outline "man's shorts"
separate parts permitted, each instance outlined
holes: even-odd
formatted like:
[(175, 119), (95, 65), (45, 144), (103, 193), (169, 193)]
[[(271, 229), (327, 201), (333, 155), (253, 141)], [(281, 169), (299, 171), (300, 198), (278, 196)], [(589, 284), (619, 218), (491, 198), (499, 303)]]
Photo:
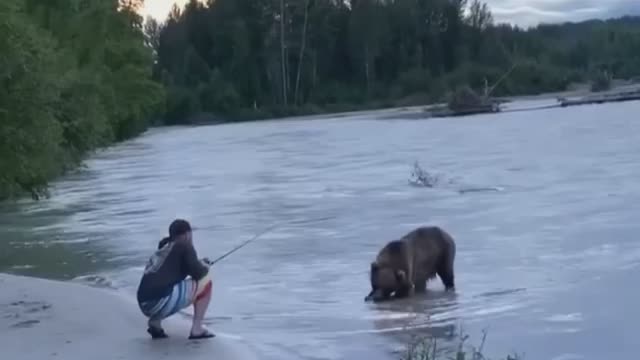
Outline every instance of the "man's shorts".
[(172, 315), (189, 306), (202, 297), (207, 295), (211, 290), (211, 281), (208, 274), (199, 281), (196, 281), (190, 278), (185, 279), (173, 286), (172, 292), (168, 295), (159, 299), (146, 301), (139, 304), (142, 313), (151, 320), (162, 320)]

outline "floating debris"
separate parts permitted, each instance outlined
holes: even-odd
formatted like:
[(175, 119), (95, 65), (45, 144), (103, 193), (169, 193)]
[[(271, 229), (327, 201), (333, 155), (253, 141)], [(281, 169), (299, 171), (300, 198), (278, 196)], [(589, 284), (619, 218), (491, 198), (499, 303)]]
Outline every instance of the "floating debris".
[(504, 191), (504, 188), (498, 187), (475, 187), (473, 188), (468, 188), (460, 189), (458, 192), (461, 194), (469, 193), (474, 192), (499, 192)]
[(82, 283), (93, 287), (104, 288), (116, 289), (117, 288), (110, 279), (104, 276), (100, 275), (87, 275), (83, 276), (80, 276), (73, 279), (72, 281)]
[(409, 182), (411, 185), (425, 187), (433, 187), (440, 183), (441, 183), (442, 177), (443, 176), (431, 174), (424, 170), (420, 167), (417, 161), (414, 164), (413, 168)]

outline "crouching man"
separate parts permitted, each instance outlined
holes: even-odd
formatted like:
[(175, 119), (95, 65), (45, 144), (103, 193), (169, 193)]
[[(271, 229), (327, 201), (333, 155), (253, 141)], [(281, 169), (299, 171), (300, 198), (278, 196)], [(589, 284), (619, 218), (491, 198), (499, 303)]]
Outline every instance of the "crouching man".
[(204, 262), (199, 260), (192, 242), (192, 232), (190, 224), (185, 220), (177, 219), (170, 224), (168, 237), (163, 238), (158, 244), (158, 248), (150, 258), (146, 266), (137, 291), (137, 300), (142, 313), (149, 319), (147, 332), (155, 339), (168, 337), (161, 326), (161, 321), (189, 306), (194, 305), (194, 316), (189, 339), (197, 339), (212, 338), (216, 336), (203, 327), (202, 322), (211, 299), (212, 283), (209, 273), (210, 269)]

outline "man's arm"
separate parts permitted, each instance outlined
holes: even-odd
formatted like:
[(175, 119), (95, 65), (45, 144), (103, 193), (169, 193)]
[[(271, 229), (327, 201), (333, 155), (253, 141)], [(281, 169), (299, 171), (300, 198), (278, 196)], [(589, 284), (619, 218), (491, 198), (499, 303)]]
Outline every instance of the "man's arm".
[(199, 280), (207, 274), (210, 269), (206, 266), (198, 259), (196, 251), (192, 244), (188, 243), (184, 243), (184, 259), (188, 275), (194, 279)]

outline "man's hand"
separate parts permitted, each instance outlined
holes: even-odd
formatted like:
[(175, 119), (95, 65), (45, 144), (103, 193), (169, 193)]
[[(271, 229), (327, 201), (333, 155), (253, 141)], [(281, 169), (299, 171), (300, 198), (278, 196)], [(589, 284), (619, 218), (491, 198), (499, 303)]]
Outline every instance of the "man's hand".
[(204, 257), (204, 258), (200, 260), (207, 265), (210, 266), (212, 265), (212, 261), (207, 257)]

